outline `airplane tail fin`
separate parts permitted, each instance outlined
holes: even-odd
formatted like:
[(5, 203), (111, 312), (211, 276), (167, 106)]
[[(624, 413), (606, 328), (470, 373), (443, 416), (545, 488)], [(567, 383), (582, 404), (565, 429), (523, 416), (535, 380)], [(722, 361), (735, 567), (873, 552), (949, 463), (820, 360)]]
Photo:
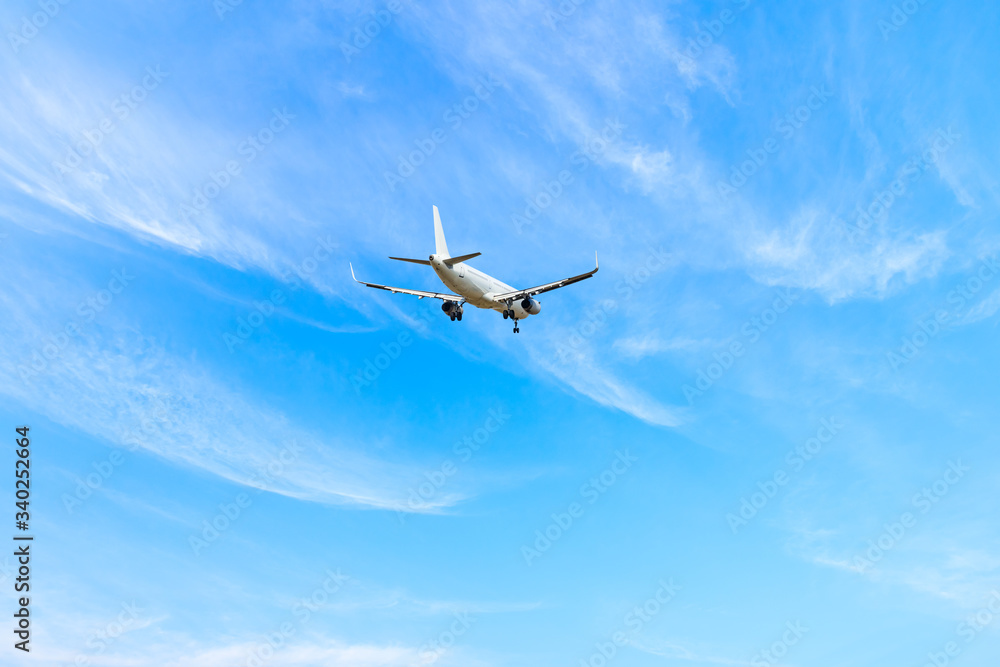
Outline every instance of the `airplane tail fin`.
[(433, 206), (434, 226), (435, 235), (436, 253), (444, 258), (451, 258), (447, 246), (446, 241), (437, 206)]

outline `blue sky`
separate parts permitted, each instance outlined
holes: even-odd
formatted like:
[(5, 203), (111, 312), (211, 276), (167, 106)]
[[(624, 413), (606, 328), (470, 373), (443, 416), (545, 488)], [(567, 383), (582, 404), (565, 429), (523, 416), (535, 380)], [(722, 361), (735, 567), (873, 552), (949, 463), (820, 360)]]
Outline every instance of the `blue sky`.
[[(1000, 556), (996, 417), (1000, 259), (996, 63), (998, 7), (990, 3), (613, 3), (207, 2), (16, 2), (0, 7), (0, 276), (0, 425), (30, 425), (33, 437), (34, 633), (31, 657), (3, 658), (41, 665), (747, 665), (994, 664), (1000, 642)], [(439, 206), (452, 254), (483, 252), (474, 265), (518, 287), (538, 284), (602, 266), (593, 280), (545, 295), (542, 315), (525, 320), (517, 337), (495, 312), (467, 310), (463, 323), (450, 323), (434, 302), (365, 289), (350, 280), (349, 261), (363, 280), (440, 290), (431, 272), (386, 256), (421, 257), (433, 249), (431, 205)], [(0, 570), (10, 608), (12, 558)]]

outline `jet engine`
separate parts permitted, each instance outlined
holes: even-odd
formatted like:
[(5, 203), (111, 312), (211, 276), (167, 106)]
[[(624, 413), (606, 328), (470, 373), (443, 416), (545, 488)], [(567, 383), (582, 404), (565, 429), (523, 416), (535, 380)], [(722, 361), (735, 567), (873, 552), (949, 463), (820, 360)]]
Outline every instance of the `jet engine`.
[(531, 315), (535, 315), (539, 314), (541, 308), (540, 303), (526, 296), (520, 303), (521, 308), (527, 313)]

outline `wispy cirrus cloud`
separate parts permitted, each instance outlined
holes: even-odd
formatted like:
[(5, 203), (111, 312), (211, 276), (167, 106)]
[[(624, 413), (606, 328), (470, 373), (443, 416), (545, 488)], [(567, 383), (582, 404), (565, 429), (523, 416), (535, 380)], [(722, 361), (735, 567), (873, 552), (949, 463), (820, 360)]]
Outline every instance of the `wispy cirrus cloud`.
[[(167, 460), (202, 469), (234, 482), (251, 485), (291, 442), (298, 448), (291, 462), (282, 464), (282, 474), (268, 477), (267, 490), (308, 501), (385, 509), (405, 507), (406, 490), (419, 481), (423, 468), (372, 458), (335, 439), (295, 425), (287, 416), (226, 385), (189, 360), (175, 357), (152, 338), (118, 320), (114, 325), (79, 326), (77, 335), (64, 335), (65, 327), (54, 325), (52, 317), (40, 313), (37, 284), (33, 299), (9, 290), (0, 296), (5, 344), (0, 366), (3, 392), (8, 398), (61, 423), (121, 447), (138, 447)], [(435, 511), (458, 500), (456, 496), (440, 496), (411, 511)]]

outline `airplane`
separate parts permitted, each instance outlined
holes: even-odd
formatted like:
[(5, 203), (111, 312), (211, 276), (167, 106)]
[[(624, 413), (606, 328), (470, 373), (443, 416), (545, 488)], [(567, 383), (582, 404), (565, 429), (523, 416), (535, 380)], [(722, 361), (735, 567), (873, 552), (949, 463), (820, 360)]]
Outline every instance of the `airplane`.
[(393, 257), (389, 259), (431, 266), (442, 282), (455, 293), (441, 293), (395, 287), (361, 281), (356, 278), (351, 264), (352, 278), (363, 285), (392, 292), (439, 299), (443, 300), (442, 309), (453, 321), (462, 321), (464, 303), (468, 303), (478, 308), (500, 311), (504, 318), (513, 320), (513, 333), (519, 333), (518, 321), (540, 313), (541, 303), (534, 296), (590, 278), (599, 270), (595, 252), (595, 268), (589, 272), (565, 279), (522, 290), (518, 290), (466, 264), (468, 260), (480, 256), (479, 252), (453, 257), (449, 253), (437, 205), (433, 207), (436, 252), (430, 255), (427, 260)]

